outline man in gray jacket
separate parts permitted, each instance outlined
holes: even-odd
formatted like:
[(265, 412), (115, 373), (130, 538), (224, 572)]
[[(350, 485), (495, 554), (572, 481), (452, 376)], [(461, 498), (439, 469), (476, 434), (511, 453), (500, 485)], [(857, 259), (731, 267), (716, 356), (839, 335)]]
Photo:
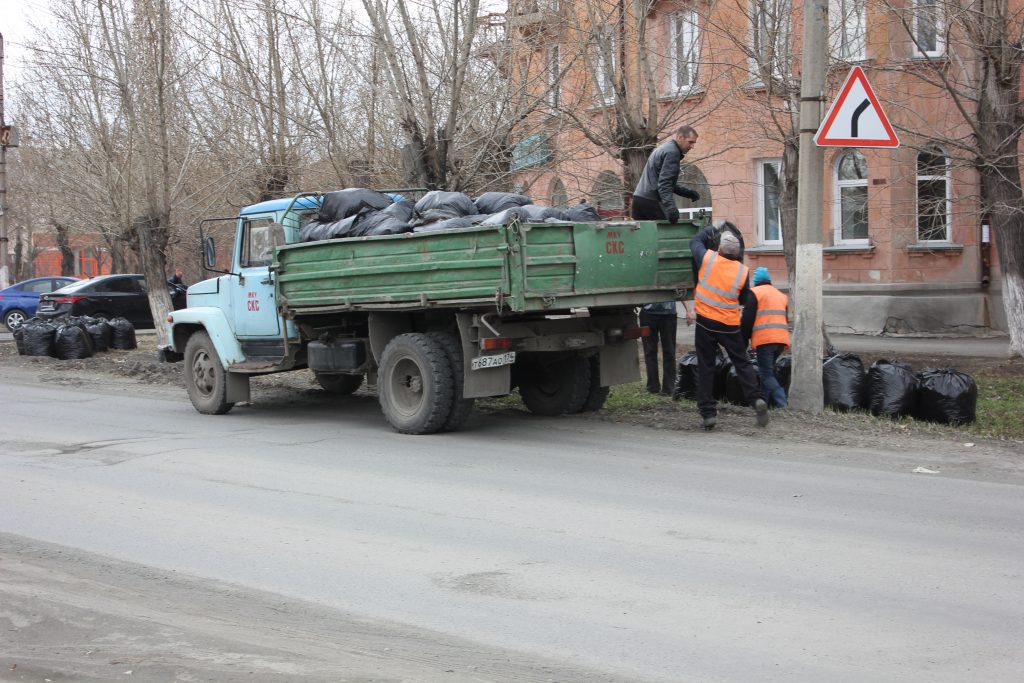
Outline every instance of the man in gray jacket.
[(649, 158), (633, 193), (631, 215), (636, 220), (666, 220), (671, 223), (679, 222), (679, 213), (673, 195), (677, 194), (695, 202), (700, 199), (700, 193), (677, 183), (682, 158), (697, 143), (698, 135), (694, 128), (687, 126), (682, 126), (675, 131), (673, 138), (656, 148)]

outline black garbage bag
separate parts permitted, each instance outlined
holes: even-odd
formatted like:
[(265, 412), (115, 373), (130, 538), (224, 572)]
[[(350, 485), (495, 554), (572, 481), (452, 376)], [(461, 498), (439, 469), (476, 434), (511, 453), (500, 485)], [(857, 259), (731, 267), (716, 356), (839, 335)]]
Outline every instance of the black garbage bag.
[(412, 231), (410, 224), (414, 215), (415, 202), (411, 200), (400, 200), (383, 209), (368, 214), (360, 221), (358, 227), (360, 234), (365, 235), (390, 235)]
[(777, 379), (788, 395), (791, 383), (792, 367), (792, 357), (788, 355), (778, 357), (776, 361), (775, 370)]
[(134, 326), (125, 318), (119, 317), (108, 321), (113, 329), (113, 341), (109, 348), (120, 350), (129, 350), (137, 347), (137, 341)]
[(473, 215), (479, 213), (472, 199), (463, 193), (434, 190), (429, 192), (416, 202), (415, 207), (416, 219), (413, 223), (414, 227), (452, 218)]
[(56, 327), (48, 322), (34, 319), (28, 321), (21, 326), (24, 331), (23, 341), (26, 356), (55, 356), (55, 343)]
[(581, 222), (596, 222), (601, 220), (600, 216), (591, 204), (581, 203), (570, 207), (565, 212), (566, 220)]
[[(725, 400), (731, 403), (742, 406), (750, 406), (744, 394), (742, 384), (739, 379), (737, 370), (734, 364), (730, 362), (725, 378)], [(758, 386), (760, 388), (760, 379), (757, 368), (756, 355), (752, 354), (747, 354), (755, 373)]]
[(513, 207), (485, 217), (480, 224), (492, 226), (505, 225), (509, 224), (512, 220), (517, 219), (522, 222), (526, 222), (528, 217), (524, 210), (527, 207)]
[(678, 400), (684, 398), (691, 400), (696, 400), (696, 390), (698, 378), (698, 373), (697, 356), (695, 352), (688, 352), (683, 354), (678, 363), (676, 375), (676, 381), (672, 395), (672, 400)]
[(482, 224), (487, 217), (483, 215), (479, 215), (464, 216), (447, 219), (419, 226), (412, 230), (417, 233), (428, 232), (475, 227)]
[(525, 195), (507, 192), (486, 192), (477, 197), (474, 203), (478, 212), (482, 214), (491, 214), (500, 212), (506, 209), (521, 206), (529, 205), (533, 203), (531, 198)]
[(302, 223), (300, 229), (300, 242), (306, 242), (319, 241), (329, 239), (329, 230), (333, 222), (311, 219)]
[(913, 415), (916, 419), (952, 425), (970, 424), (976, 421), (977, 385), (970, 375), (951, 368), (936, 369), (928, 368), (916, 375), (918, 381), (917, 394)]
[(93, 320), (87, 323), (85, 328), (92, 339), (94, 348), (94, 352), (104, 352), (109, 350), (113, 343), (114, 329), (106, 320)]
[(863, 407), (865, 402), (866, 388), (866, 379), (863, 363), (858, 355), (851, 353), (840, 353), (825, 359), (822, 370), (823, 378), (824, 400), (825, 406), (844, 412)]
[(916, 398), (917, 380), (910, 365), (893, 360), (877, 360), (869, 369), (867, 374), (868, 392), (868, 406), (873, 414), (896, 418), (912, 414)]
[(327, 223), (337, 222), (355, 215), (365, 210), (381, 210), (394, 202), (389, 196), (373, 190), (362, 188), (350, 188), (324, 194), (319, 213), (320, 221)]
[(26, 355), (24, 340), (24, 322), (23, 325), (16, 328), (12, 331), (12, 335), (15, 342), (17, 353), (20, 355)]
[(567, 221), (565, 212), (559, 209), (532, 204), (520, 207), (520, 212), (528, 222), (535, 223), (539, 223), (563, 221)]
[(62, 360), (90, 358), (93, 354), (93, 346), (89, 334), (80, 326), (72, 324), (57, 327), (55, 334), (55, 356)]

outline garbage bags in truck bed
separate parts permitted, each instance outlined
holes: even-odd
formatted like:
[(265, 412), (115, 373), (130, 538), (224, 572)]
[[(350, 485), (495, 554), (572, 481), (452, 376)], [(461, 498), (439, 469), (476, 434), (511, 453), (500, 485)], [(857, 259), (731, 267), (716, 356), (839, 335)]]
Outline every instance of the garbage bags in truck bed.
[(386, 195), (373, 190), (362, 188), (350, 188), (324, 194), (319, 212), (321, 223), (331, 223), (348, 218), (368, 209), (372, 211), (381, 210), (393, 203), (392, 199)]

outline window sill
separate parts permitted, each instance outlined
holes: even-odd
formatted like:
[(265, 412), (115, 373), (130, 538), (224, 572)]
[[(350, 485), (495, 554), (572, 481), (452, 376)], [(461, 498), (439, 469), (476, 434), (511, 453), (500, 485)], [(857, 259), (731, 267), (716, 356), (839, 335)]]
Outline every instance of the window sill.
[(940, 254), (947, 257), (958, 256), (963, 252), (964, 244), (945, 242), (938, 242), (936, 243), (916, 243), (908, 245), (906, 248), (911, 257), (919, 257), (928, 254)]
[(875, 249), (875, 244), (865, 243), (867, 244), (842, 244), (823, 247), (823, 254), (826, 259), (833, 259), (842, 254), (858, 254), (865, 258), (871, 258)]
[(677, 93), (672, 93), (662, 94), (658, 96), (658, 102), (669, 102), (681, 100), (685, 100), (691, 98), (703, 96), (705, 90), (699, 86), (695, 86), (690, 89), (685, 91), (681, 91)]
[(769, 256), (782, 255), (784, 252), (782, 244), (776, 245), (772, 245), (759, 245), (746, 248), (744, 252), (752, 258), (756, 258), (760, 256)]

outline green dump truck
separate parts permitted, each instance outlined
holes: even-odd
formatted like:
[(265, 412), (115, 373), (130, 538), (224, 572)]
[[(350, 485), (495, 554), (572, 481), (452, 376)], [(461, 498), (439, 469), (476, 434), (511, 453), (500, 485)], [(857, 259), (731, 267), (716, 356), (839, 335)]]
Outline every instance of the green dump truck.
[(309, 368), (324, 389), (343, 394), (355, 392), (365, 380), (375, 385), (385, 418), (399, 432), (419, 434), (458, 429), (469, 415), (475, 398), (510, 394), (517, 386), (526, 406), (534, 413), (553, 416), (601, 408), (611, 385), (639, 380), (638, 338), (647, 332), (637, 324), (636, 305), (683, 298), (694, 283), (688, 240), (699, 228), (695, 223), (664, 224), (629, 221), (532, 224), (513, 219), (505, 225), (299, 243), (301, 221), (318, 212), (323, 195), (305, 194), (246, 207), (236, 219), (232, 258), (219, 260), (212, 239), (204, 239), (205, 267), (221, 274), (188, 287), (188, 307), (173, 312), (167, 322), (170, 344), (160, 352), (165, 361), (184, 361), (184, 381), (193, 406), (202, 413), (221, 414), (249, 398), (250, 376)]

